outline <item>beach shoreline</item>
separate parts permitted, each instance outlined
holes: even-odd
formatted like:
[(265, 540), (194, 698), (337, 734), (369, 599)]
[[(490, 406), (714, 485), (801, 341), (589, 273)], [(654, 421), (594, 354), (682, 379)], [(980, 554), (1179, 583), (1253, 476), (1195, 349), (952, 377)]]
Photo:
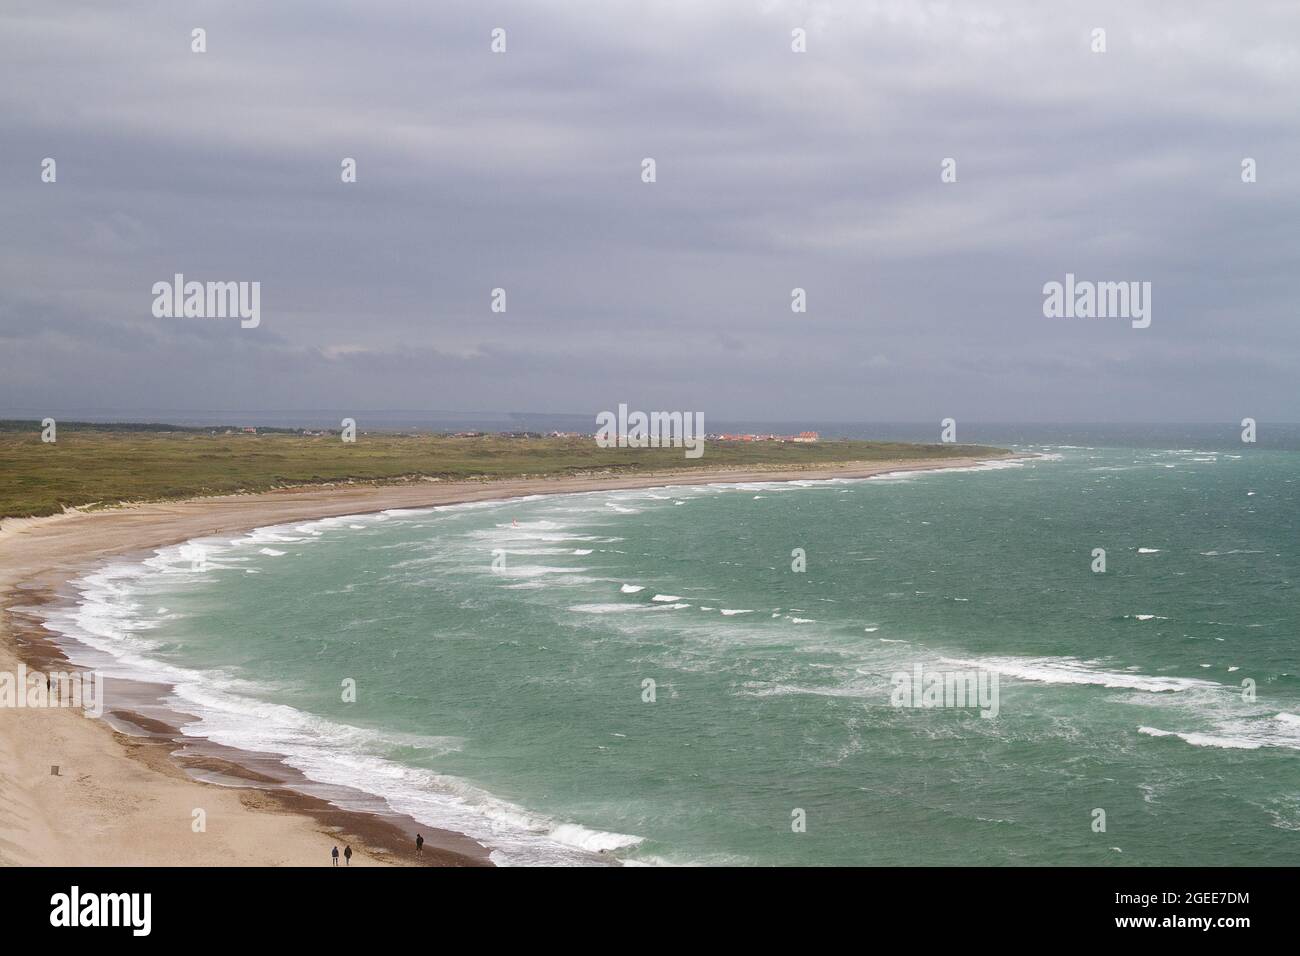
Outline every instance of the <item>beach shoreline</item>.
[[(355, 865), (489, 865), (488, 848), (461, 834), (434, 829), (386, 810), (378, 797), (364, 809), (340, 809), (286, 767), (271, 766), (263, 755), (200, 747), (172, 721), (141, 712), (163, 684), (113, 690), (122, 702), (97, 721), (71, 709), (0, 708), (0, 861), (0, 865), (327, 865), (333, 844), (352, 846)], [(238, 534), (287, 522), (532, 496), (722, 483), (862, 479), (890, 473), (967, 468), (1020, 456), (845, 463), (801, 468), (668, 471), (625, 477), (601, 476), (363, 485), (333, 484), (260, 493), (145, 503), (0, 522), (0, 672), (15, 673), (21, 664), (37, 671), (66, 664), (66, 655), (29, 609), (44, 602), (71, 600), (70, 583), (98, 566), (212, 534)], [(426, 839), (424, 852), (417, 858), (412, 843), (417, 826)], [(196, 831), (197, 810), (203, 810), (204, 831)]]

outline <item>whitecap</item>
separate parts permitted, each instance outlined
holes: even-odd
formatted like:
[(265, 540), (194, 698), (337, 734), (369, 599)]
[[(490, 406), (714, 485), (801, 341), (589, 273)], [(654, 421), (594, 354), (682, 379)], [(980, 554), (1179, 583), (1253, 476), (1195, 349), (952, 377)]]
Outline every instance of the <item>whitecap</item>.
[(1199, 733), (1185, 733), (1166, 731), (1146, 726), (1142, 726), (1137, 729), (1142, 734), (1154, 737), (1176, 737), (1194, 746), (1210, 747), (1230, 749), (1260, 749), (1264, 744), (1258, 741), (1239, 737), (1220, 737)]
[(1109, 688), (1139, 690), (1153, 692), (1175, 692), (1193, 689), (1220, 687), (1217, 683), (1191, 678), (1171, 677), (1109, 671), (1099, 669), (1087, 662), (1067, 657), (1043, 657), (1039, 658), (983, 658), (974, 660), (944, 659), (945, 663), (951, 663), (994, 671), (1022, 680), (1052, 684), (1094, 685)]

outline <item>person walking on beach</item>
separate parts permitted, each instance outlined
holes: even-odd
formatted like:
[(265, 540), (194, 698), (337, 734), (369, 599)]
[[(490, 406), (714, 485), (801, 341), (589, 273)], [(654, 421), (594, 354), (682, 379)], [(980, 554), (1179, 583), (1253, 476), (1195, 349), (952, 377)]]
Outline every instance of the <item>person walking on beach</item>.
[(332, 862), (332, 866), (337, 867), (339, 858), (339, 851), (337, 847), (338, 846), (334, 846), (331, 853)]
[(417, 833), (416, 841), (416, 845), (417, 855), (422, 854), (422, 848), (424, 844), (423, 838), (421, 834)]
[(345, 865), (350, 866), (350, 860), (353, 855), (349, 844), (344, 849)]

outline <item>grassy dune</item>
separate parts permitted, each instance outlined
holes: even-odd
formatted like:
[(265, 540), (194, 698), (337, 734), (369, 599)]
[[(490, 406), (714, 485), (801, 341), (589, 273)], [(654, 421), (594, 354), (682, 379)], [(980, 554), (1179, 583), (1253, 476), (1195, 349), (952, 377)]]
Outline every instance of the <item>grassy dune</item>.
[(38, 423), (11, 423), (0, 434), (0, 517), (48, 515), (67, 507), (257, 491), (311, 484), (346, 482), (398, 482), (433, 478), (466, 480), (599, 474), (623, 475), (665, 471), (726, 468), (792, 469), (838, 462), (965, 457), (999, 452), (984, 446), (845, 441), (826, 441), (814, 444), (708, 443), (701, 459), (685, 459), (681, 449), (600, 449), (592, 439), (460, 438), (423, 435), (359, 434), (356, 443), (344, 444), (337, 436), (315, 437), (292, 434), (212, 434), (202, 430), (150, 431), (60, 425), (56, 444), (41, 443)]

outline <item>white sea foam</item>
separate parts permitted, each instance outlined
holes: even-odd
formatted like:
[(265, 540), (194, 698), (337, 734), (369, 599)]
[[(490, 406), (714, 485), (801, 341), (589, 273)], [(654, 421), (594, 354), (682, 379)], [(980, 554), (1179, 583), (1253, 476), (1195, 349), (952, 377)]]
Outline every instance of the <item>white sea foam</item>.
[[(162, 662), (147, 656), (154, 643), (135, 637), (135, 632), (156, 627), (158, 620), (145, 614), (141, 597), (155, 575), (176, 573), (178, 549), (163, 549), (150, 563), (109, 565), (74, 582), (82, 598), (73, 608), (49, 610), (46, 625), (96, 652), (93, 665), (105, 674), (172, 685), (169, 704), (199, 719), (182, 727), (185, 734), (242, 750), (277, 754), (315, 783), (362, 790), (385, 800), (396, 812), (406, 814), (425, 825), (462, 832), (494, 848), (493, 859), (501, 863), (557, 864), (586, 862), (591, 852), (624, 850), (642, 842), (637, 836), (600, 830), (535, 813), (494, 796), (458, 778), (400, 764), (382, 755), (393, 747), (412, 748), (436, 755), (458, 750), (463, 743), (455, 738), (367, 729), (344, 724), (257, 697), (276, 691), (216, 670), (199, 671)], [(332, 796), (342, 807), (353, 805), (342, 790)]]
[(619, 603), (587, 603), (572, 605), (568, 609), (573, 612), (589, 614), (612, 614), (632, 612), (644, 612), (650, 608), (646, 605)]
[(1258, 741), (1237, 737), (1224, 737), (1192, 732), (1186, 733), (1166, 731), (1146, 726), (1138, 727), (1140, 733), (1155, 737), (1176, 737), (1194, 746), (1211, 747), (1231, 749), (1258, 749), (1265, 745)]
[(567, 575), (578, 574), (588, 570), (588, 568), (533, 565), (512, 566), (508, 564), (504, 568), (496, 569), (489, 569), (489, 573), (496, 574), (504, 577), (527, 578), (539, 577), (545, 575)]
[(306, 540), (303, 536), (286, 534), (274, 527), (253, 529), (243, 537), (230, 542), (231, 546), (253, 545), (267, 543), (298, 543)]
[(1089, 685), (1154, 692), (1176, 692), (1202, 688), (1214, 688), (1222, 685), (1200, 679), (1158, 676), (1110, 671), (1098, 668), (1094, 663), (1068, 657), (1048, 657), (1032, 658), (997, 657), (972, 660), (943, 658), (944, 662), (975, 668), (982, 668), (1022, 680), (1052, 684), (1066, 684)]
[(1205, 730), (1187, 731), (1169, 731), (1148, 726), (1140, 727), (1139, 731), (1145, 735), (1157, 737), (1176, 737), (1193, 746), (1233, 749), (1254, 750), (1264, 748), (1279, 748), (1300, 750), (1300, 716), (1288, 712), (1268, 713), (1250, 712), (1242, 713), (1239, 705), (1235, 703), (1230, 709), (1215, 708), (1208, 712), (1198, 711), (1198, 718), (1208, 716), (1213, 722), (1213, 726)]
[(751, 682), (741, 685), (742, 689), (735, 692), (736, 696), (762, 698), (800, 695), (857, 699), (882, 697), (879, 687), (856, 682), (846, 685), (802, 685), (782, 683)]
[(549, 836), (559, 843), (589, 852), (601, 852), (621, 849), (637, 845), (644, 841), (642, 837), (590, 829), (577, 824), (561, 824), (550, 831)]
[(622, 593), (630, 594), (637, 593), (645, 589), (644, 586), (626, 584), (622, 584), (620, 589)]
[[(960, 474), (1022, 468), (1027, 464), (1024, 460), (991, 460), (981, 461), (974, 465), (957, 467), (942, 467), (928, 468), (887, 472), (868, 477), (864, 481), (893, 483), (912, 480), (925, 476), (939, 474)], [(1064, 456), (1056, 455), (1037, 455), (1034, 460), (1060, 460)]]

